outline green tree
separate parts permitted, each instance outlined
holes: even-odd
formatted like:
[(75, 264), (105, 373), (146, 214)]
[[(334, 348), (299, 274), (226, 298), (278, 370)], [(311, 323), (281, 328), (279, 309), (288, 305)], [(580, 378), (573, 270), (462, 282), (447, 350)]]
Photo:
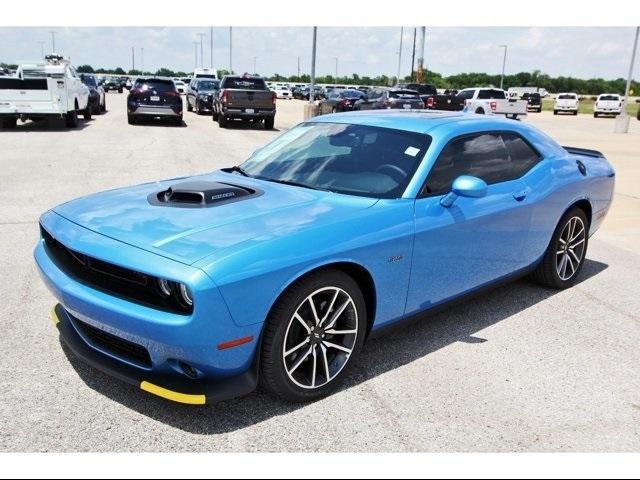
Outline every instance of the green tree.
[(89, 65), (81, 65), (76, 68), (77, 72), (82, 73), (88, 73), (92, 74), (95, 73), (93, 67)]

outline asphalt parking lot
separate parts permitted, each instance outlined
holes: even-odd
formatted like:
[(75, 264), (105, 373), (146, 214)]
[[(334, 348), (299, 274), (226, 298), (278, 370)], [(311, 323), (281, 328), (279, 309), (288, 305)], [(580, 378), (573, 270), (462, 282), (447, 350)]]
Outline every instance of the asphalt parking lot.
[(302, 101), (280, 101), (275, 131), (237, 126), (223, 131), (209, 117), (186, 113), (183, 127), (149, 124), (130, 126), (126, 122), (125, 95), (107, 94), (108, 113), (69, 131), (61, 125), (26, 124), (13, 131), (0, 131), (0, 229), (2, 356), (0, 363), (0, 451), (368, 451), (640, 451), (640, 152), (640, 123), (633, 118), (629, 135), (613, 135), (613, 120), (588, 117), (555, 117), (547, 112), (529, 115), (529, 120), (565, 145), (602, 149), (617, 169), (616, 197), (607, 221), (591, 242), (580, 285), (563, 292), (546, 290), (524, 281), (516, 282), (368, 343), (344, 388), (329, 398), (310, 405), (287, 405), (259, 391), (245, 398), (203, 408), (187, 407), (162, 401), (83, 365), (62, 347), (48, 316), (54, 300), (39, 279), (32, 258), (39, 214), (63, 201), (95, 191), (230, 166), (302, 119)]

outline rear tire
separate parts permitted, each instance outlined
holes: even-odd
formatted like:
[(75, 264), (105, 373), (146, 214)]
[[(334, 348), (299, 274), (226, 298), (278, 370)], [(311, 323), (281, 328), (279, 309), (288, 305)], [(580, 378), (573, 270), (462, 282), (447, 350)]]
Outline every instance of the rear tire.
[(574, 111), (573, 114), (575, 116), (579, 115), (578, 114), (578, 111)]
[(531, 276), (534, 281), (549, 288), (560, 289), (565, 289), (575, 284), (582, 268), (586, 257), (588, 242), (589, 223), (584, 211), (578, 207), (573, 207), (562, 217), (557, 226), (542, 260)]
[(264, 387), (274, 395), (291, 402), (301, 402), (312, 401), (327, 395), (337, 388), (362, 348), (367, 326), (366, 306), (361, 290), (351, 277), (339, 270), (329, 269), (311, 274), (294, 284), (283, 293), (270, 312), (265, 325), (261, 352), (260, 379)]
[(187, 111), (192, 113), (193, 109), (190, 102), (189, 103), (188, 97), (186, 101), (187, 107)]
[(265, 117), (264, 121), (264, 125), (265, 129), (270, 130), (271, 130), (275, 127), (274, 126), (275, 117)]
[(225, 116), (223, 115), (219, 115), (218, 118), (218, 124), (220, 128), (226, 128), (228, 123), (228, 122)]
[(478, 114), (485, 114), (485, 113), (484, 109), (480, 108), (476, 109), (475, 113)]
[(558, 115), (558, 111), (556, 110), (554, 110), (553, 113), (554, 115)]
[(174, 119), (174, 125), (178, 127), (182, 126), (183, 122), (183, 118), (184, 117), (180, 116)]
[(130, 114), (127, 117), (129, 126), (130, 125), (135, 125), (136, 121), (135, 116), (134, 116)]
[(65, 124), (67, 128), (76, 128), (78, 125), (78, 114), (77, 110), (72, 110), (68, 112), (67, 112), (65, 116)]
[(5, 129), (15, 129), (17, 125), (17, 119), (15, 118), (6, 118), (2, 119), (2, 128)]
[(593, 116), (594, 118), (598, 118), (598, 113), (596, 113), (594, 112)]
[(92, 107), (89, 105), (87, 105), (83, 112), (83, 117), (85, 121), (90, 121), (92, 118)]
[(215, 109), (212, 113), (212, 118), (213, 122), (217, 122), (219, 117), (219, 116), (215, 111)]

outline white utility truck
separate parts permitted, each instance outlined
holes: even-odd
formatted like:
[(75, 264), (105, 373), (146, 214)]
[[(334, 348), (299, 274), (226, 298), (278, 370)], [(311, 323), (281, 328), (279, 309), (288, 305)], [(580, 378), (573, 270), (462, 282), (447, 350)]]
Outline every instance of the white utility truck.
[(528, 111), (528, 102), (524, 100), (509, 99), (507, 94), (504, 90), (497, 88), (468, 88), (458, 92), (457, 97), (464, 99), (464, 111), (479, 114), (489, 114), (504, 115), (508, 118), (516, 119), (520, 116), (526, 116)]
[(89, 90), (83, 83), (69, 61), (58, 55), (53, 54), (45, 57), (45, 61), (20, 64), (14, 76), (0, 77), (0, 118), (2, 128), (15, 128), (18, 119), (24, 122), (30, 119), (36, 121), (53, 117), (65, 119), (66, 127), (75, 128), (78, 124), (78, 113), (81, 112), (86, 120), (91, 119), (91, 109), (89, 105)]

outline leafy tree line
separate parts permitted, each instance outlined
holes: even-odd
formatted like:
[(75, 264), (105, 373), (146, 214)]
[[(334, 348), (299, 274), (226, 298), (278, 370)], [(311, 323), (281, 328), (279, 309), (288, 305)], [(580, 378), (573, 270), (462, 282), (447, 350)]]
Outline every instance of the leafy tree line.
[[(600, 78), (583, 79), (563, 76), (553, 77), (536, 70), (532, 72), (522, 72), (511, 75), (506, 75), (504, 79), (504, 88), (515, 87), (537, 87), (544, 88), (553, 93), (568, 91), (584, 94), (616, 93), (624, 94), (626, 80), (622, 78), (611, 80)], [(500, 86), (500, 74), (495, 75), (484, 73), (463, 73), (444, 77), (441, 73), (426, 70), (424, 82), (434, 84), (437, 88), (460, 89), (468, 87)], [(388, 86), (396, 83), (396, 77), (392, 76), (381, 75), (374, 77), (355, 74), (348, 76), (340, 76), (336, 78), (331, 75), (320, 76), (316, 77), (316, 83), (329, 84)], [(188, 77), (190, 72), (176, 71), (166, 68), (161, 68), (155, 71), (125, 70), (120, 67), (113, 69), (95, 68), (90, 65), (81, 65), (76, 69), (82, 73), (87, 73), (121, 75), (153, 75), (171, 77)], [(266, 77), (270, 81), (309, 83), (311, 78), (309, 74), (285, 76), (276, 73)], [(632, 81), (631, 88), (634, 95), (640, 93), (640, 82)], [(1, 68), (15, 69), (18, 65), (0, 63)], [(412, 76), (403, 77), (400, 82), (411, 82)], [(223, 76), (230, 73), (226, 70), (218, 70), (218, 75)], [(414, 71), (413, 79), (417, 78)]]

